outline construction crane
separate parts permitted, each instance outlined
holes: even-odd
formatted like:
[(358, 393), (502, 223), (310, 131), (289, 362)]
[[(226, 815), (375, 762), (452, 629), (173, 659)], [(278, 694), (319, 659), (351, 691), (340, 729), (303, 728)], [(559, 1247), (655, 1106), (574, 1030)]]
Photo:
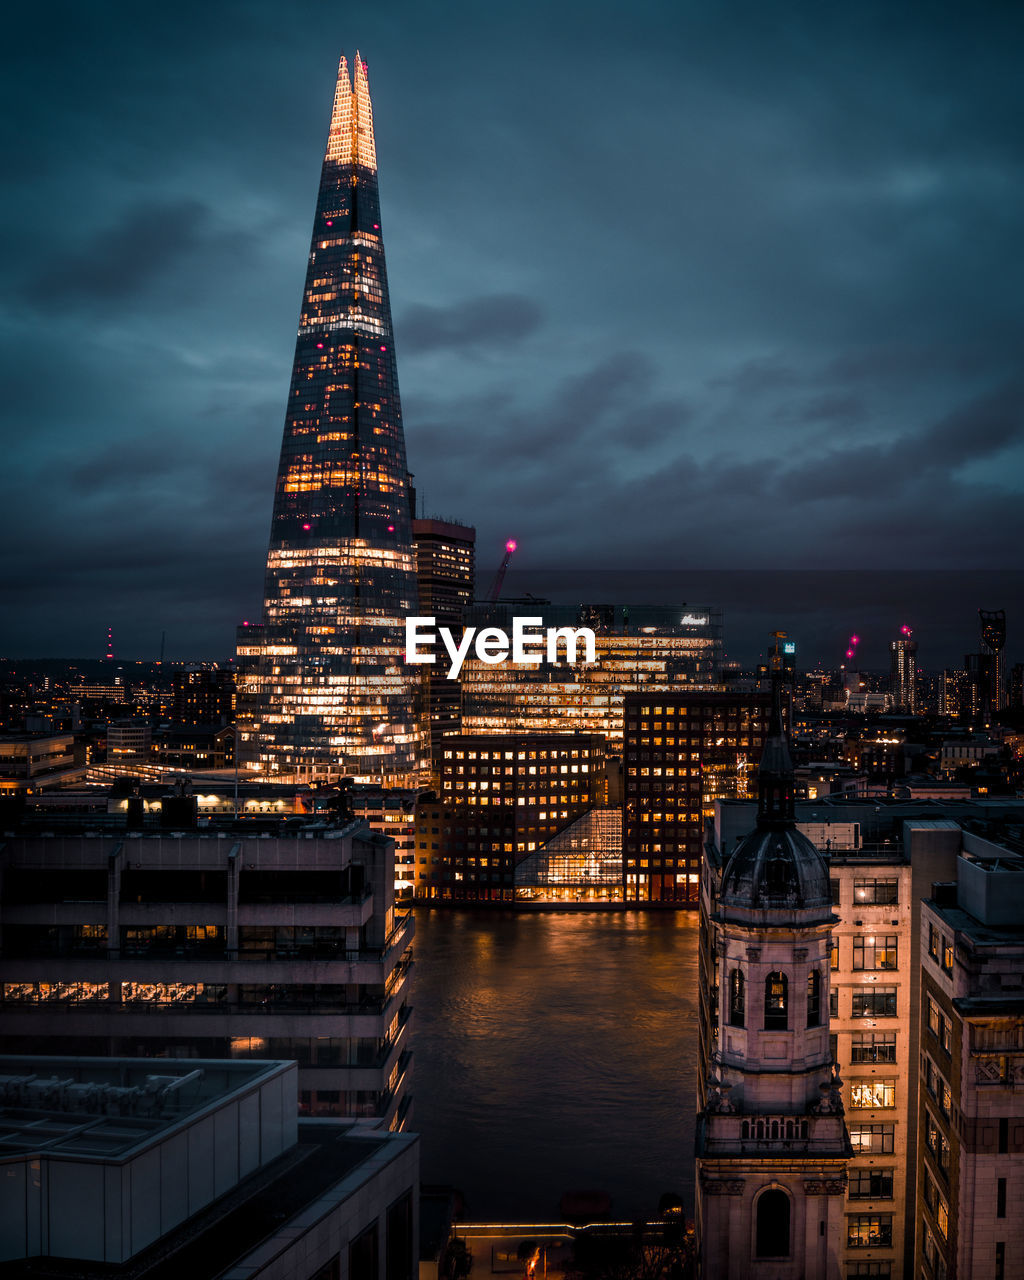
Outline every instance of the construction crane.
[(513, 539), (509, 539), (505, 545), (505, 555), (493, 582), (488, 598), (488, 603), (492, 604), (497, 602), (512, 555), (517, 550), (517, 542)]

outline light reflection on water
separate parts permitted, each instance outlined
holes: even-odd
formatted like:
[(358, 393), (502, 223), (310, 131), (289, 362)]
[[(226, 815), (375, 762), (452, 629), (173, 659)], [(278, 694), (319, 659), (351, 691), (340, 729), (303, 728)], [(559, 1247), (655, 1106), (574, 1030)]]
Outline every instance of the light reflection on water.
[(661, 1192), (678, 1191), (692, 1214), (694, 1117), (697, 1046), (697, 918), (689, 912), (529, 913), (417, 909), (414, 980), (414, 1129), (422, 1135), (422, 1181), (455, 1185), (463, 1191), (469, 1220), (558, 1220), (558, 1201), (565, 1190), (602, 1189), (612, 1194), (614, 1214), (629, 1218), (655, 1212)]

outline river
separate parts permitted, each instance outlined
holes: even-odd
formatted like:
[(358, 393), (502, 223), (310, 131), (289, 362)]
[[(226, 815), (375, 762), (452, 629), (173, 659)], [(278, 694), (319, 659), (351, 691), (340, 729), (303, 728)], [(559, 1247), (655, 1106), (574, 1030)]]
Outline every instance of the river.
[(615, 1217), (632, 1218), (655, 1213), (663, 1191), (680, 1193), (692, 1216), (694, 1180), (693, 1154), (698, 1008), (697, 917), (690, 912), (508, 912), (417, 908), (413, 1005), (413, 1129), (422, 1135), (422, 1181), (454, 1185), (463, 1192), (468, 1220), (558, 1221), (560, 1196), (567, 1190), (598, 1189), (610, 1193)]

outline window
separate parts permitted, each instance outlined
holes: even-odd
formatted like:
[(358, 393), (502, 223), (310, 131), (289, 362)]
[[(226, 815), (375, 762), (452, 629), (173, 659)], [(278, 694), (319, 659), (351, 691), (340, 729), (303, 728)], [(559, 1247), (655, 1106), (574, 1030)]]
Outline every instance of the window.
[(730, 972), (729, 993), (729, 1021), (731, 1025), (741, 1027), (745, 1026), (745, 1009), (744, 976), (741, 970), (735, 969)]
[(950, 1149), (948, 1141), (941, 1127), (930, 1110), (926, 1109), (925, 1130), (925, 1142), (943, 1175), (948, 1177), (949, 1169)]
[(854, 1168), (849, 1173), (848, 1199), (893, 1199), (893, 1190), (894, 1169), (889, 1168), (877, 1169), (873, 1168)]
[(774, 971), (768, 975), (765, 981), (765, 997), (764, 1030), (788, 1030), (788, 980), (785, 974), (779, 971)]
[(352, 1241), (349, 1247), (349, 1272), (350, 1280), (377, 1280), (379, 1268), (378, 1259), (378, 1234), (376, 1222)]
[(929, 936), (928, 953), (937, 963), (940, 955), (940, 934), (933, 924), (929, 923)]
[(779, 1189), (770, 1189), (763, 1192), (758, 1199), (756, 1215), (756, 1257), (788, 1257), (790, 1250), (790, 1202), (785, 1192)]
[(951, 1024), (934, 1000), (929, 997), (927, 1018), (929, 1031), (942, 1047), (946, 1054), (951, 1054)]
[(892, 1215), (882, 1214), (862, 1214), (847, 1217), (847, 1246), (851, 1248), (862, 1247), (887, 1247), (892, 1245)]
[(848, 1280), (856, 1280), (860, 1277), (878, 1277), (882, 1280), (891, 1280), (891, 1261), (866, 1261), (849, 1264), (846, 1274)]
[(853, 991), (853, 997), (851, 1017), (858, 1018), (897, 1017), (897, 987), (861, 987)]
[(944, 935), (942, 941), (942, 959), (941, 964), (944, 971), (948, 973), (952, 973), (953, 967), (953, 959), (954, 949), (952, 944)]
[(831, 1018), (837, 1018), (839, 1014), (839, 993), (837, 988), (831, 988), (829, 994), (829, 1010)]
[(830, 953), (830, 969), (836, 972), (839, 968), (839, 944), (838, 939), (833, 938), (831, 942)]
[(898, 905), (898, 879), (856, 878), (854, 882), (854, 905)]
[(897, 970), (898, 939), (896, 935), (886, 935), (882, 936), (870, 935), (866, 936), (860, 935), (853, 938), (853, 971), (890, 970)]
[(892, 1154), (894, 1150), (894, 1140), (895, 1126), (890, 1124), (859, 1124), (855, 1121), (848, 1126), (854, 1155), (883, 1154)]
[(1006, 1218), (1007, 1189), (1007, 1178), (999, 1178), (997, 1181), (997, 1203), (996, 1214), (997, 1218)]
[(840, 896), (840, 881), (835, 878), (830, 879), (831, 895), (831, 901), (833, 906), (839, 906), (841, 901)]
[(865, 1078), (851, 1081), (851, 1109), (878, 1109), (895, 1107), (895, 1079), (886, 1079)]
[(896, 1032), (859, 1032), (853, 1034), (851, 1042), (851, 1063), (896, 1063)]
[(821, 1015), (821, 981), (819, 971), (811, 970), (808, 975), (807, 992), (807, 1027), (816, 1027), (820, 1025)]

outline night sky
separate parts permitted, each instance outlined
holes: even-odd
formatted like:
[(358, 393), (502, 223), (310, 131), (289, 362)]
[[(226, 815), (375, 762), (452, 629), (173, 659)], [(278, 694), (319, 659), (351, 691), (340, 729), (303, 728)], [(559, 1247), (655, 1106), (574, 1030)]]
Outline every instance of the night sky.
[[(409, 460), (426, 512), (477, 524), (482, 581), (490, 581), (506, 537), (519, 538), (517, 587), (542, 591), (550, 570), (616, 571), (623, 603), (633, 570), (671, 570), (680, 598), (734, 600), (735, 574), (716, 593), (713, 570), (817, 570), (801, 589), (819, 615), (803, 652), (838, 661), (848, 627), (857, 627), (876, 666), (902, 621), (916, 626), (922, 666), (953, 662), (975, 644), (977, 606), (1009, 610), (1011, 661), (1024, 656), (1021, 548), (1024, 544), (1024, 268), (1024, 112), (1021, 105), (1022, 5), (569, 2), (213, 3), (20, 6), (8, 16), (3, 92), (7, 196), (3, 204), (3, 655), (99, 656), (110, 623), (119, 655), (155, 658), (165, 629), (168, 658), (227, 656), (238, 620), (256, 617), (305, 263), (339, 52), (363, 52), (373, 95), (385, 239)], [(748, 634), (726, 630), (735, 656), (752, 658), (770, 608)], [(890, 571), (931, 571), (928, 590), (894, 590)], [(800, 606), (782, 599), (776, 622), (800, 635)], [(1006, 572), (978, 583), (977, 568)]]

